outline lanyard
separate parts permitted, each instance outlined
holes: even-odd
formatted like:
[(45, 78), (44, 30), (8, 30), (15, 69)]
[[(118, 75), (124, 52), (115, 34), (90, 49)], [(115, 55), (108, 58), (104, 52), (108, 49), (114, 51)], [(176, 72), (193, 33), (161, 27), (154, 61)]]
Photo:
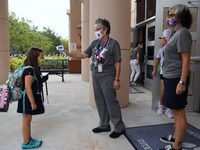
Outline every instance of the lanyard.
[(100, 57), (97, 57), (100, 59), (97, 59), (97, 62), (100, 62), (101, 60), (101, 59), (100, 55), (103, 49), (106, 45), (108, 42), (109, 38), (109, 36), (102, 47), (100, 47), (101, 40), (99, 41), (98, 46), (98, 53), (96, 54)]
[(164, 52), (164, 48), (171, 38), (178, 30), (182, 28), (182, 26), (180, 27), (174, 31), (172, 33), (165, 43), (162, 49), (162, 52)]

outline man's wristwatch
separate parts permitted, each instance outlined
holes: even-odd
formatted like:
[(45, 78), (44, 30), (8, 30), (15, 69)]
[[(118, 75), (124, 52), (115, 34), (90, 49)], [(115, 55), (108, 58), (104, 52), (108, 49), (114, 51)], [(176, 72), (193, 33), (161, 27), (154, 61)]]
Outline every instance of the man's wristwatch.
[(186, 86), (186, 83), (183, 81), (179, 81), (179, 83), (180, 83), (185, 86)]

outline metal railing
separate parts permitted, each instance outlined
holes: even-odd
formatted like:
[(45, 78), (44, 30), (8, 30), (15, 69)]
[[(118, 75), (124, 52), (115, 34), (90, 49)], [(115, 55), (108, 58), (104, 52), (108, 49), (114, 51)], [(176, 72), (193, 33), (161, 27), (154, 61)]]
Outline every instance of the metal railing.
[(190, 57), (191, 61), (192, 61), (200, 63), (200, 57)]

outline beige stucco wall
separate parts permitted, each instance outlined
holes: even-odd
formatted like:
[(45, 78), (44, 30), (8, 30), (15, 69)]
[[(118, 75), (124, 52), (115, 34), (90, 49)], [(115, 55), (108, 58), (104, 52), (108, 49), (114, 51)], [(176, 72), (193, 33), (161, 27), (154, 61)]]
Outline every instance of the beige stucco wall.
[[(97, 18), (105, 18), (109, 20), (111, 25), (111, 32), (110, 37), (118, 41), (121, 47), (122, 61), (121, 66), (122, 64), (121, 71), (120, 79), (121, 81), (121, 87), (117, 92), (117, 98), (119, 102), (121, 107), (125, 107), (128, 105), (129, 101), (129, 66), (129, 62), (130, 38), (130, 21), (131, 13), (130, 15), (131, 9), (131, 1), (113, 0), (91, 0), (90, 3), (90, 10), (89, 8), (90, 13), (89, 20), (90, 20), (89, 25), (90, 36), (89, 41), (91, 42), (95, 39), (96, 39), (94, 32), (95, 25), (94, 23)], [(92, 89), (92, 82), (90, 82), (90, 105), (94, 106), (94, 99)], [(102, 5), (102, 4), (106, 4), (107, 5)]]
[(136, 4), (135, 0), (131, 0), (131, 27), (134, 27), (136, 23)]
[(8, 0), (0, 0), (0, 65), (1, 63), (0, 72), (0, 84), (4, 84), (7, 79), (8, 73), (10, 69), (10, 63), (9, 46), (9, 29), (8, 12)]

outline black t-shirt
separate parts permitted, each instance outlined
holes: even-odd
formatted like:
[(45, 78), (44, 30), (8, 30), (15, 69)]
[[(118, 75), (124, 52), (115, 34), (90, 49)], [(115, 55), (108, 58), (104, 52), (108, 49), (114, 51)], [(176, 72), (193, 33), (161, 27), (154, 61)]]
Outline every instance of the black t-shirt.
[[(41, 94), (42, 86), (42, 80), (40, 75), (36, 75), (36, 77), (38, 81), (34, 80), (34, 83), (33, 81), (32, 86), (33, 94), (38, 92), (38, 89)], [(26, 89), (25, 88), (25, 76), (29, 75), (34, 76), (34, 70), (32, 68), (28, 68), (24, 70), (23, 77), (23, 83), (22, 90)]]
[[(37, 109), (33, 111), (32, 110), (30, 101), (26, 93), (25, 97), (25, 114), (29, 114), (33, 115), (40, 114), (44, 113), (44, 108), (41, 94), (42, 88), (42, 82), (41, 77), (40, 75), (36, 75), (37, 80), (34, 80), (31, 87), (33, 92), (34, 99), (37, 106)], [(25, 88), (25, 76), (29, 75), (34, 76), (34, 70), (31, 68), (26, 68), (23, 73), (22, 88), (23, 91)], [(17, 112), (22, 113), (23, 113), (23, 97), (19, 100), (18, 105), (18, 107)]]

